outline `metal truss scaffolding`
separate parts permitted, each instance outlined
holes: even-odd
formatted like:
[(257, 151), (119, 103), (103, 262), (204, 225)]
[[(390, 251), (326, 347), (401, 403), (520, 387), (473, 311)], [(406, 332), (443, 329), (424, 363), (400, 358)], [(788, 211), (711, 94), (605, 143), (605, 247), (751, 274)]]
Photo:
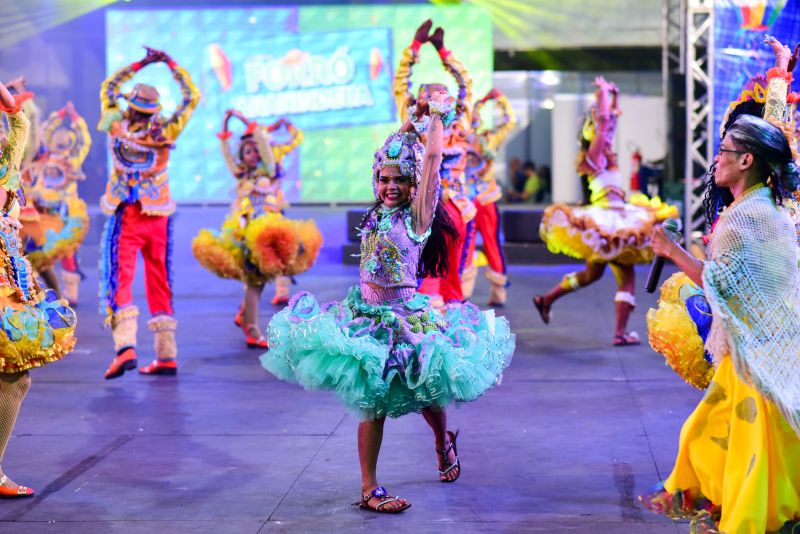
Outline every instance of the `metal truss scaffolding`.
[(713, 130), (713, 93), (714, 9), (713, 0), (686, 0), (685, 38), (686, 98), (686, 134), (684, 220), (684, 233), (687, 244), (699, 238), (704, 229), (704, 222), (702, 206), (703, 179), (713, 160), (714, 140), (716, 134)]
[[(664, 123), (666, 127), (666, 138), (669, 145), (676, 142), (675, 108), (679, 105), (682, 95), (676, 95), (675, 86), (681, 76), (685, 76), (685, 44), (686, 0), (662, 0), (662, 94), (664, 102)], [(678, 174), (676, 162), (679, 154), (668, 155), (664, 158), (664, 182), (673, 182)]]

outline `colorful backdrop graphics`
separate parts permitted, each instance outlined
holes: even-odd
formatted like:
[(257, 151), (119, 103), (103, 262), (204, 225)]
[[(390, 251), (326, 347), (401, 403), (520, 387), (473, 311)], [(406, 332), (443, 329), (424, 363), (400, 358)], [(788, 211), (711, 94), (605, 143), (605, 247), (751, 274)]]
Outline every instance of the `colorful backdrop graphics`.
[[(719, 144), (719, 133), (722, 120), (731, 101), (738, 99), (749, 79), (758, 73), (763, 74), (774, 65), (774, 55), (770, 47), (763, 42), (766, 35), (774, 35), (777, 39), (793, 48), (800, 38), (800, 0), (759, 0), (752, 2), (747, 2), (728, 0), (719, 0), (715, 3), (714, 38), (715, 44), (713, 82), (714, 86), (713, 97), (715, 151)], [(798, 83), (794, 82), (791, 89), (798, 90)]]
[[(305, 139), (300, 149), (285, 160), (286, 174), (283, 187), (290, 202), (360, 202), (372, 199), (370, 179), (373, 152), (398, 122), (391, 86), (395, 67), (403, 50), (408, 46), (417, 26), (428, 17), (447, 30), (446, 45), (461, 59), (475, 79), (475, 93), (479, 97), (491, 88), (492, 60), (491, 20), (482, 9), (473, 6), (439, 7), (420, 5), (237, 9), (149, 10), (108, 10), (107, 15), (107, 72), (142, 58), (141, 44), (163, 49), (188, 70), (204, 95), (194, 116), (179, 139), (171, 161), (172, 190), (176, 200), (186, 202), (225, 202), (232, 197), (233, 181), (222, 160), (216, 136), (226, 108), (239, 108), (248, 116), (269, 123), (284, 115), (304, 130)], [(160, 90), (165, 114), (174, 110), (180, 96), (167, 68), (160, 65), (143, 69), (133, 81), (153, 84)], [(412, 81), (443, 81), (455, 88), (431, 45), (424, 47)], [(233, 120), (234, 131), (242, 128)]]

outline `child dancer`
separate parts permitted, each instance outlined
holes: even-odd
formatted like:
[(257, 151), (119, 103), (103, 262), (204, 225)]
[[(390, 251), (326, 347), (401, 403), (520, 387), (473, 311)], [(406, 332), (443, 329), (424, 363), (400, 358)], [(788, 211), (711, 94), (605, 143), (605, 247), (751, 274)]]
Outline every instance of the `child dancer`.
[(421, 411), (434, 433), (441, 482), (454, 482), (462, 473), (456, 446), (457, 433), (447, 431), (445, 407), (454, 401), (472, 401), (496, 384), (511, 358), (515, 341), (504, 318), (495, 318), (492, 311), (482, 313), (470, 303), (449, 307), (446, 316), (432, 308), (429, 297), (415, 291), (418, 275), (437, 275), (447, 267), (446, 240), (454, 232), (439, 201), (439, 168), (441, 161), (443, 118), (453, 109), (445, 103), (446, 93), (433, 90), (430, 103), (416, 108), (415, 120), (430, 119), (425, 151), (408, 121), (399, 132), (392, 134), (375, 156), (373, 183), (376, 199), (361, 228), (360, 285), (351, 288), (345, 301), (321, 305), (308, 293), (295, 294), (288, 307), (272, 318), (268, 332), (270, 351), (261, 358), (263, 366), (280, 378), (297, 382), (309, 389), (334, 389), (346, 406), (361, 415), (358, 442), (362, 479), (360, 508), (383, 513), (397, 513), (409, 508), (410, 502), (392, 496), (378, 481), (376, 471), (385, 418)]
[[(0, 227), (0, 466), (22, 402), (32, 382), (28, 370), (60, 359), (70, 352), (75, 343), (74, 333), (76, 318), (72, 310), (56, 299), (53, 292), (46, 293), (37, 284), (33, 270), (20, 248), (19, 202), (20, 178), (19, 171), (29, 126), (28, 120), (20, 110), (22, 101), (31, 97), (31, 93), (22, 93), (13, 97), (4, 85), (0, 82), (0, 108), (8, 117), (11, 131), (0, 136)], [(15, 484), (0, 468), (0, 497), (28, 497), (34, 494), (33, 489)]]
[[(285, 206), (280, 181), (282, 175), (281, 160), (302, 142), (302, 132), (283, 118), (267, 128), (245, 118), (240, 112), (229, 110), (226, 114), (220, 135), (223, 156), (237, 182), (237, 197), (232, 207), (232, 213), (223, 225), (221, 233), (203, 229), (193, 241), (193, 254), (204, 267), (220, 277), (237, 279), (245, 283), (245, 297), (234, 322), (244, 330), (247, 347), (266, 348), (267, 343), (258, 326), (259, 302), (265, 283), (276, 280), (276, 293), (272, 303), (288, 303), (290, 276), (302, 273), (313, 265), (322, 244), (322, 236), (313, 221), (291, 221), (280, 215)], [(231, 117), (239, 118), (247, 126), (235, 156), (230, 145), (231, 133), (227, 125)], [(273, 143), (268, 135), (283, 126), (287, 127), (292, 139), (287, 144)]]
[(36, 219), (25, 224), (22, 233), (30, 237), (26, 251), (33, 266), (41, 273), (48, 273), (46, 279), (56, 278), (52, 268), (57, 260), (61, 260), (62, 266), (63, 294), (71, 305), (76, 305), (78, 297), (78, 285), (81, 279), (78, 269), (76, 253), (87, 233), (89, 221), (85, 202), (78, 197), (77, 182), (86, 178), (80, 169), (91, 147), (91, 141), (85, 121), (76, 111), (71, 102), (63, 108), (50, 114), (43, 127), (43, 151), (38, 159), (27, 167), (28, 187), (28, 196), (36, 210)]
[(616, 105), (617, 87), (602, 77), (596, 77), (596, 102), (582, 131), (582, 147), (578, 162), (578, 174), (588, 174), (591, 193), (591, 206), (573, 207), (557, 203), (546, 209), (539, 232), (551, 252), (566, 254), (586, 261), (585, 270), (569, 274), (546, 294), (533, 296), (533, 301), (543, 321), (549, 324), (551, 307), (558, 298), (598, 281), (610, 264), (619, 286), (614, 298), (616, 312), (616, 323), (613, 342), (615, 346), (638, 345), (641, 341), (636, 333), (627, 331), (628, 319), (636, 303), (634, 294), (635, 282), (634, 264), (652, 261), (652, 251), (649, 246), (649, 235), (657, 218), (651, 209), (626, 203), (612, 145), (619, 110)]

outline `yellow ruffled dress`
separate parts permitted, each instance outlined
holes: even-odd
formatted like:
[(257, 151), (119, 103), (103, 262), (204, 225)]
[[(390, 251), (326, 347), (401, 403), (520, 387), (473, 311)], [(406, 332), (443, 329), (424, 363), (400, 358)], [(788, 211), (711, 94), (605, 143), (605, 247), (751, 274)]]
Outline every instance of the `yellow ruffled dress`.
[(38, 367), (61, 358), (71, 351), (76, 341), (74, 335), (76, 320), (74, 311), (50, 291), (46, 292), (37, 284), (32, 266), (21, 250), (19, 206), (13, 195), (20, 185), (19, 170), (24, 143), (29, 123), (22, 113), (17, 112), (8, 114), (10, 129), (0, 157), (0, 186), (12, 200), (7, 211), (0, 211), (0, 373), (15, 373)]
[(86, 203), (77, 196), (76, 184), (72, 184), (64, 190), (51, 189), (39, 181), (28, 193), (29, 199), (35, 206), (35, 210), (26, 210), (21, 233), (23, 240), (26, 244), (25, 251), (32, 265), (39, 271), (50, 268), (58, 261), (75, 255), (83, 242), (88, 232), (89, 220)]
[(278, 201), (256, 197), (261, 206), (260, 215), (256, 215), (250, 193), (237, 201), (234, 209), (224, 222), (220, 231), (202, 229), (192, 242), (193, 254), (203, 267), (222, 278), (237, 279), (250, 285), (261, 285), (272, 281), (279, 276), (292, 276), (300, 274), (309, 269), (316, 260), (322, 245), (322, 235), (313, 220), (292, 220), (285, 217), (277, 210)]
[(558, 203), (546, 208), (539, 230), (540, 236), (551, 252), (595, 263), (606, 263), (613, 262), (624, 266), (652, 262), (653, 255), (650, 245), (650, 237), (654, 224), (667, 218), (677, 216), (677, 208), (668, 205), (655, 198), (653, 202), (636, 197), (637, 204), (618, 199), (623, 194), (619, 185), (621, 181), (618, 170), (612, 169), (600, 173), (590, 178), (591, 204), (586, 206), (574, 206)]

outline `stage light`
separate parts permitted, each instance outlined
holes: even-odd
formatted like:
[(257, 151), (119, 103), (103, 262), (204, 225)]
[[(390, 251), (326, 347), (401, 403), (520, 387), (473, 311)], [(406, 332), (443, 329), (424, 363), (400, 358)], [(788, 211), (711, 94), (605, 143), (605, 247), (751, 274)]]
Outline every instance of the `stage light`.
[(548, 98), (543, 100), (542, 100), (540, 104), (540, 108), (544, 109), (551, 110), (555, 108), (555, 103), (553, 99)]
[(542, 72), (539, 79), (540, 83), (550, 86), (554, 86), (560, 84), (561, 81), (561, 77), (559, 73), (555, 71), (548, 71), (550, 70)]
[(12, 45), (100, 8), (115, 3), (116, 0), (67, 0), (53, 1), (34, 0), (25, 2), (0, 2), (0, 19), (2, 23), (3, 30), (0, 34), (0, 49), (6, 48)]
[(527, 0), (430, 0), (432, 4), (439, 6), (456, 6), (462, 4), (472, 4), (483, 8), (490, 13), (494, 25), (503, 33), (512, 40), (521, 40), (526, 33), (530, 31), (529, 21), (533, 16), (540, 20), (552, 19), (557, 16), (550, 10), (534, 6)]

